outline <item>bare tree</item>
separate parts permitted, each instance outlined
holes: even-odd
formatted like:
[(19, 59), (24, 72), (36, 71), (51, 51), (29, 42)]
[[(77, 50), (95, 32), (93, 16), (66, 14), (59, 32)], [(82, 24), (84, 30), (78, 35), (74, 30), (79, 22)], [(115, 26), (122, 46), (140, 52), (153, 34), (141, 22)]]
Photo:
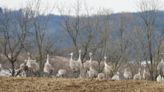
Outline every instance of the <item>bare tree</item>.
[[(59, 7), (58, 8), (58, 9), (60, 13), (62, 17), (63, 15), (63, 20), (61, 24), (61, 26), (71, 39), (72, 42), (76, 53), (77, 54), (79, 49), (81, 49), (83, 48), (80, 48), (80, 44), (79, 40), (80, 38), (81, 32), (83, 29), (84, 25), (82, 25), (82, 18), (80, 17), (81, 7), (79, 0), (77, 0), (76, 5), (75, 3), (74, 8), (73, 10), (69, 9), (65, 10), (63, 8)], [(66, 16), (64, 15), (65, 11), (69, 11), (70, 14), (72, 10), (73, 12), (74, 10), (75, 15), (73, 16)]]
[(94, 24), (92, 24), (94, 28), (93, 29), (95, 33), (94, 36), (95, 36), (93, 41), (95, 42), (94, 44), (95, 48), (94, 46), (93, 50), (95, 57), (95, 58), (98, 62), (99, 67), (98, 70), (100, 72), (102, 72), (101, 62), (104, 60), (104, 56), (107, 56), (109, 52), (107, 51), (109, 51), (108, 48), (108, 44), (110, 43), (109, 40), (111, 40), (110, 37), (111, 31), (110, 16), (112, 12), (111, 10), (101, 9), (103, 10), (98, 11), (96, 16), (94, 16), (94, 21), (92, 23)]
[[(42, 61), (40, 63), (41, 70), (43, 68), (44, 62), (44, 57), (46, 53), (47, 53), (53, 48), (54, 44), (53, 40), (46, 34), (48, 22), (49, 19), (43, 20), (45, 18), (40, 18), (41, 15), (40, 10), (41, 12), (40, 5), (41, 0), (35, 0), (31, 2), (27, 2), (27, 4), (25, 8), (19, 10), (19, 13), (14, 13), (14, 15), (10, 14), (13, 12), (7, 9), (3, 10), (3, 13), (1, 13), (0, 24), (0, 32), (4, 35), (1, 35), (2, 39), (2, 44), (1, 42), (3, 49), (3, 53), (10, 62), (11, 63), (12, 75), (13, 77), (15, 74), (15, 62), (17, 61), (18, 57), (23, 50), (28, 51), (31, 49), (37, 49), (39, 56), (39, 57), (38, 61)], [(36, 44), (30, 45), (35, 41)], [(47, 12), (45, 9), (44, 14), (48, 13)]]
[(42, 14), (44, 14), (51, 12), (51, 8), (49, 8), (50, 11), (47, 10), (47, 7), (42, 13), (41, 10), (41, 0), (35, 0), (32, 2), (28, 2), (28, 7), (30, 10), (31, 8), (33, 13), (32, 15), (33, 19), (32, 23), (33, 27), (32, 25), (33, 30), (32, 35), (31, 35), (33, 39), (31, 39), (31, 43), (35, 42), (34, 43), (35, 48), (34, 48), (37, 53), (35, 53), (37, 57), (37, 61), (39, 61), (40, 71), (40, 76), (42, 76), (43, 69), (45, 61), (46, 55), (46, 54), (51, 52), (52, 48), (53, 50), (54, 48), (55, 41), (51, 39), (53, 38), (48, 36), (51, 35), (47, 33), (50, 31), (51, 31), (53, 30), (48, 30), (49, 18), (50, 17), (46, 18), (40, 18), (40, 16), (45, 16)]
[(30, 17), (30, 12), (25, 10), (20, 11), (19, 14), (12, 15), (9, 13), (13, 13), (10, 10), (6, 9), (4, 9), (2, 15), (1, 13), (0, 24), (0, 28), (2, 35), (3, 33), (2, 37), (3, 41), (2, 43), (3, 53), (4, 55), (11, 64), (11, 70), (12, 68), (11, 73), (13, 77), (15, 74), (15, 62), (17, 61), (18, 57), (23, 49), (24, 47), (24, 43), (26, 39), (29, 28), (29, 22), (31, 18)]
[(152, 1), (146, 0), (141, 0), (141, 3), (140, 1), (138, 7), (140, 11), (141, 11), (139, 16), (140, 16), (143, 21), (144, 27), (144, 29), (146, 33), (147, 46), (148, 50), (148, 54), (149, 54), (147, 58), (150, 60), (150, 66), (148, 66), (149, 68), (149, 70), (151, 77), (152, 80), (155, 79), (155, 70), (156, 68), (154, 62), (154, 57), (153, 42), (154, 37), (153, 35), (156, 30), (155, 27), (155, 23), (158, 16), (157, 14), (159, 7), (160, 9), (160, 4), (159, 0), (150, 0)]
[[(109, 46), (109, 51), (108, 51), (109, 53), (110, 61), (112, 61), (114, 65), (113, 66), (115, 67), (113, 67), (114, 72), (117, 72), (122, 64), (125, 63), (127, 63), (130, 57), (129, 58), (130, 53), (129, 55), (130, 52), (129, 51), (131, 47), (130, 45), (131, 43), (131, 39), (129, 39), (130, 33), (128, 30), (130, 29), (126, 28), (130, 25), (128, 24), (132, 22), (132, 18), (130, 14), (122, 13), (119, 17), (119, 22), (117, 28), (118, 26), (118, 30), (116, 29), (117, 30), (113, 30), (113, 32), (117, 32), (117, 39), (112, 39), (112, 41), (110, 41)], [(113, 36), (112, 33), (111, 36)]]

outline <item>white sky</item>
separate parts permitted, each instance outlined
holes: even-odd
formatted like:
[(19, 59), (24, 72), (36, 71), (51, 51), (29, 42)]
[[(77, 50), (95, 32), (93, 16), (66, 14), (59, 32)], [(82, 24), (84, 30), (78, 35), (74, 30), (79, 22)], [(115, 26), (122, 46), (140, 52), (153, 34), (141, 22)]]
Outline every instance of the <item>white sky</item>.
[[(135, 12), (137, 11), (136, 4), (138, 0), (80, 0), (80, 2), (84, 5), (86, 5), (90, 8), (94, 8), (94, 10), (98, 8), (101, 8), (110, 9), (114, 12), (116, 13), (121, 12)], [(73, 4), (75, 4), (77, 0), (42, 0), (41, 7), (43, 8), (47, 6), (52, 7), (54, 5), (58, 5), (60, 7), (69, 8), (73, 6)], [(19, 8), (24, 7), (27, 0), (0, 0), (0, 6), (2, 7), (6, 7), (12, 9), (21, 9)], [(57, 11), (53, 11), (53, 13), (57, 13)]]

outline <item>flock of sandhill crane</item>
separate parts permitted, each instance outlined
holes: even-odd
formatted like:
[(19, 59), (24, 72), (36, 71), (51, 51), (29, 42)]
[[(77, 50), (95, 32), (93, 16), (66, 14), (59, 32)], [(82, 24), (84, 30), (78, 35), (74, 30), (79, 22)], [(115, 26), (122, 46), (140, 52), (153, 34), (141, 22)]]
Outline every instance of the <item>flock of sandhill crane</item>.
[[(123, 73), (122, 76), (124, 77), (121, 77), (121, 73), (118, 71), (117, 70), (115, 74), (113, 71), (113, 67), (112, 64), (107, 62), (107, 58), (105, 55), (103, 64), (104, 64), (102, 72), (98, 72), (95, 66), (95, 61), (93, 61), (92, 54), (90, 51), (89, 56), (90, 59), (83, 63), (82, 64), (81, 55), (81, 50), (79, 50), (79, 56), (77, 60), (74, 60), (73, 57), (73, 52), (70, 53), (70, 55), (69, 66), (73, 74), (79, 71), (78, 78), (96, 78), (100, 80), (123, 80), (121, 79), (129, 80), (133, 79), (134, 80), (148, 80), (150, 77), (150, 75), (148, 71), (144, 68), (143, 72), (140, 67), (138, 70), (138, 73), (133, 76), (132, 71), (127, 67), (125, 68)], [(37, 60), (32, 60), (28, 54), (28, 58), (24, 60), (26, 61), (24, 63), (20, 64), (20, 68), (17, 70), (17, 74), (21, 74), (21, 76), (27, 76), (28, 73), (27, 72), (33, 73), (35, 74), (40, 70), (39, 65), (36, 61)], [(45, 75), (50, 76), (51, 76), (54, 70), (53, 66), (50, 63), (50, 58), (48, 54), (47, 57), (46, 61), (44, 65), (43, 71)], [(159, 82), (164, 81), (164, 63), (163, 58), (159, 64), (158, 63), (157, 69), (159, 73), (157, 74), (159, 74), (156, 79)], [(59, 69), (56, 75), (56, 77), (66, 77), (64, 76), (68, 73), (66, 69)], [(83, 72), (80, 72), (84, 70), (85, 71), (83, 76), (82, 73)], [(0, 68), (1, 70), (2, 66), (0, 63)]]

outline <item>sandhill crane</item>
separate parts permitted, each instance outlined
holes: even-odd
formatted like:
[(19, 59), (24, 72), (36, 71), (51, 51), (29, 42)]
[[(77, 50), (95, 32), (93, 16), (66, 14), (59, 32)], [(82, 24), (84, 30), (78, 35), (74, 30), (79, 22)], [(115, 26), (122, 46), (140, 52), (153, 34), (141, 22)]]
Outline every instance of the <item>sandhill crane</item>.
[(79, 56), (76, 64), (78, 65), (76, 66), (80, 68), (78, 69), (82, 68), (82, 64), (81, 55), (81, 50), (79, 50)]
[(27, 76), (28, 66), (26, 65), (27, 61), (26, 58), (25, 60), (22, 64), (21, 62), (19, 69), (17, 71), (15, 76), (19, 76), (17, 75), (22, 76), (26, 77)]
[(89, 67), (92, 66), (92, 55), (93, 55), (90, 51), (89, 56)]
[(103, 73), (98, 73), (97, 79), (101, 80), (105, 80), (105, 74)]
[(89, 60), (86, 60), (84, 64), (84, 68), (86, 71), (90, 69), (91, 64), (93, 64), (92, 61), (92, 57), (91, 59), (92, 53), (89, 53)]
[(81, 52), (83, 51), (79, 50), (79, 55), (78, 59), (76, 63), (77, 63), (77, 67), (79, 72), (79, 78), (81, 78), (85, 77), (85, 75), (86, 71), (82, 62), (81, 56)]
[(156, 79), (157, 82), (163, 82), (164, 80), (164, 78), (159, 74)]
[(120, 80), (120, 73), (118, 71), (112, 78), (112, 80)]
[(73, 52), (71, 52), (70, 55), (71, 56), (70, 59), (69, 64), (70, 68), (72, 71), (72, 73), (74, 77), (79, 77), (80, 68), (78, 62), (74, 60), (73, 59)]
[(31, 57), (28, 55), (28, 58), (26, 64), (28, 68), (31, 72), (35, 74), (35, 73), (39, 71), (39, 64), (35, 61), (37, 60), (33, 60), (29, 58)]
[(134, 75), (133, 79), (136, 80), (141, 80), (142, 76), (141, 75), (141, 68), (139, 68), (138, 71), (138, 73)]
[(99, 65), (97, 61), (92, 60), (92, 53), (89, 53), (89, 60), (86, 60), (83, 64), (83, 68), (86, 74), (84, 75), (87, 76), (88, 76), (88, 73), (87, 73), (90, 69), (90, 67), (91, 65), (93, 69), (97, 71), (99, 67)]
[(47, 54), (47, 57), (46, 62), (45, 62), (43, 71), (49, 75), (51, 75), (54, 69), (52, 65), (50, 63), (49, 58), (49, 54)]
[(112, 65), (108, 65), (106, 59), (107, 61), (107, 57), (105, 55), (104, 60), (104, 71), (106, 78), (107, 79), (111, 79), (113, 75), (113, 72)]
[(39, 64), (35, 61), (37, 60), (28, 60), (27, 63), (28, 68), (34, 72), (37, 72), (39, 69)]
[(125, 68), (124, 71), (123, 75), (126, 80), (132, 79), (132, 73), (129, 68)]
[(143, 75), (142, 73), (142, 77), (144, 80), (148, 80), (150, 77), (150, 73), (147, 72), (145, 68), (144, 67)]
[(158, 73), (162, 76), (160, 77), (164, 77), (164, 62), (162, 58), (160, 62), (157, 66), (157, 69)]
[(22, 64), (20, 64), (20, 69), (26, 71), (28, 70), (27, 62), (28, 60), (26, 58)]
[[(102, 63), (100, 63), (101, 65), (99, 66), (99, 64), (98, 61), (95, 61), (95, 60), (91, 60), (92, 58), (90, 58), (90, 55), (91, 55), (91, 57), (92, 57), (92, 53), (88, 53), (91, 54), (89, 55), (89, 60), (87, 60), (83, 63), (83, 66), (85, 70), (89, 70), (90, 67), (90, 64), (92, 65), (93, 68), (97, 70), (99, 70), (99, 67), (102, 65), (103, 68), (103, 64)], [(92, 61), (92, 62), (91, 61)], [(91, 63), (90, 63), (91, 62)]]
[(89, 56), (90, 57), (89, 64), (90, 66), (88, 71), (87, 72), (87, 73), (89, 77), (89, 78), (93, 78), (97, 77), (98, 72), (97, 71), (97, 70), (93, 68), (92, 63), (92, 53), (90, 51)]
[(90, 64), (89, 60), (88, 59), (85, 63), (84, 61), (84, 68), (85, 70), (89, 70)]
[(93, 78), (97, 77), (98, 72), (94, 69), (93, 69), (92, 65), (87, 72), (89, 78)]
[(59, 69), (57, 74), (55, 75), (58, 77), (65, 77), (67, 72), (65, 69)]
[(71, 52), (70, 55), (71, 56), (70, 59), (69, 63), (70, 69), (74, 72), (76, 72), (78, 70), (76, 66), (77, 66), (75, 60), (73, 60), (73, 52)]

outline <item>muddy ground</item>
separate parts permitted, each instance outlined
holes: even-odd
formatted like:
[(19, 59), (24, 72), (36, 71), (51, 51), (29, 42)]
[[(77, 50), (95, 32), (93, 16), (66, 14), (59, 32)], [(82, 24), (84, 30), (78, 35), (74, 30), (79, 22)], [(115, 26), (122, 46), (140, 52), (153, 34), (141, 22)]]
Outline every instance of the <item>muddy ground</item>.
[(4, 77), (0, 77), (0, 92), (164, 92), (164, 83), (159, 83), (151, 81), (132, 81), (134, 80), (128, 81), (111, 81), (91, 79), (71, 79), (53, 78), (18, 78)]

